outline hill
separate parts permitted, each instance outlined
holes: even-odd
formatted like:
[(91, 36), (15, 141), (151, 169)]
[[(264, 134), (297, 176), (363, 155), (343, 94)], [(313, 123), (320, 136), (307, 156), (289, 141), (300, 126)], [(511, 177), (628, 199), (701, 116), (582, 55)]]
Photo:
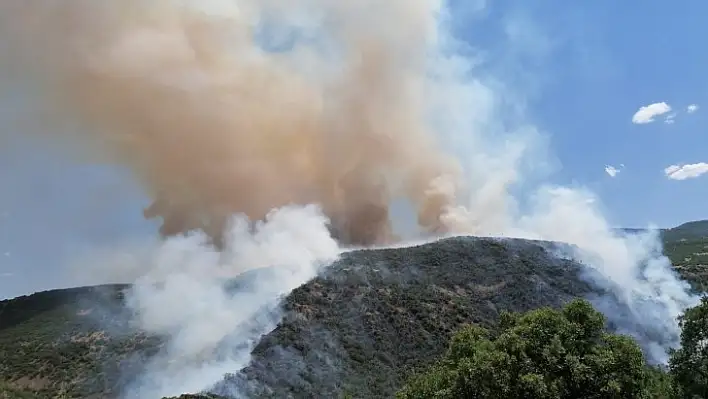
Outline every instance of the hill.
[(664, 242), (665, 252), (681, 275), (689, 281), (693, 286), (702, 291), (708, 291), (708, 220), (703, 220), (685, 223), (672, 229), (668, 229), (662, 232), (662, 238)]
[[(535, 241), (455, 238), (411, 248), (354, 251), (347, 254), (319, 277), (293, 291), (283, 301), (286, 317), (273, 332), (263, 337), (253, 351), (253, 360), (241, 373), (227, 377), (212, 392), (224, 394), (236, 388), (248, 391), (255, 396), (276, 397), (337, 397), (348, 391), (356, 397), (390, 397), (410, 372), (431, 363), (443, 352), (453, 331), (463, 324), (472, 323), (493, 327), (500, 310), (524, 311), (547, 305), (557, 307), (574, 297), (601, 292), (582, 278), (580, 264), (552, 256), (556, 244)], [(0, 398), (5, 397), (117, 397), (126, 383), (140, 373), (145, 360), (159, 351), (164, 342), (161, 337), (149, 336), (131, 328), (130, 317), (122, 306), (126, 286), (102, 286), (43, 292), (0, 302)], [(689, 252), (691, 259), (677, 269), (698, 287), (705, 286), (706, 278), (697, 259), (701, 259), (702, 246), (708, 242), (694, 224), (683, 230), (681, 226), (663, 232), (668, 254), (675, 260), (677, 247)], [(234, 282), (233, 290), (247, 284), (247, 279)]]
[[(464, 323), (494, 324), (497, 313), (503, 309), (522, 311), (545, 305), (559, 306), (570, 298), (590, 292), (592, 287), (580, 279), (578, 265), (549, 255), (542, 243), (518, 240), (502, 242), (491, 239), (457, 238), (412, 248), (355, 251), (347, 254), (323, 275), (293, 291), (283, 302), (288, 315), (275, 331), (264, 338), (253, 351), (257, 360), (244, 371), (248, 380), (261, 382), (277, 391), (294, 389), (306, 396), (328, 396), (347, 388), (369, 397), (391, 393), (400, 386), (407, 371), (431, 362), (444, 348), (453, 331)], [(3, 312), (0, 327), (0, 357), (4, 359), (0, 378), (13, 388), (35, 391), (49, 398), (61, 392), (76, 397), (111, 397), (118, 394), (125, 381), (141, 371), (137, 360), (155, 353), (161, 345), (160, 337), (131, 336), (127, 316), (121, 311), (122, 285), (45, 292), (0, 303)], [(282, 369), (289, 370), (295, 380), (286, 383), (278, 379)], [(101, 309), (100, 318), (90, 317), (92, 309)], [(222, 384), (221, 389), (237, 383), (232, 379)], [(367, 387), (367, 392), (359, 392), (358, 387)], [(109, 329), (101, 324), (110, 320)]]
[(673, 228), (663, 230), (664, 232), (664, 238), (667, 240), (692, 239), (699, 238), (704, 238), (708, 237), (708, 220), (695, 221), (687, 222)]
[(21, 391), (34, 397), (109, 397), (117, 392), (121, 383), (120, 378), (129, 378), (131, 367), (142, 363), (141, 355), (148, 356), (158, 350), (160, 342), (159, 337), (149, 337), (130, 328), (128, 315), (123, 308), (125, 286), (100, 286), (48, 291), (0, 302), (0, 387), (12, 388), (16, 392), (8, 397), (16, 397)]
[[(336, 264), (323, 275), (295, 290), (284, 302), (289, 314), (276, 330), (264, 337), (254, 351), (254, 360), (241, 375), (228, 378), (214, 392), (225, 393), (234, 385), (247, 390), (254, 396), (269, 392), (275, 397), (312, 397), (320, 395), (335, 397), (346, 391), (365, 398), (390, 397), (410, 372), (430, 363), (445, 350), (452, 333), (467, 322), (492, 327), (501, 310), (525, 311), (542, 306), (560, 306), (571, 298), (592, 292), (592, 287), (580, 279), (578, 264), (549, 256), (544, 243), (516, 240), (500, 242), (489, 239), (456, 238), (404, 250), (359, 251)], [(288, 381), (281, 380), (287, 369)]]
[[(708, 291), (708, 220), (698, 220), (684, 223), (678, 226), (659, 230), (664, 246), (664, 252), (671, 259), (672, 263), (679, 273), (697, 289), (701, 291)], [(636, 228), (624, 228), (616, 230), (628, 234), (638, 234), (646, 232), (646, 229)]]

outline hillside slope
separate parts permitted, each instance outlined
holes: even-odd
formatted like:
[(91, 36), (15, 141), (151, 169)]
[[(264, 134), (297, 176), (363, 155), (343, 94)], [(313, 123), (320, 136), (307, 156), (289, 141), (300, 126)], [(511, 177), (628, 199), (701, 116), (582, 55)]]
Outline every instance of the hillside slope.
[(55, 397), (59, 396), (96, 398), (110, 396), (118, 393), (125, 379), (138, 372), (145, 356), (149, 356), (159, 350), (160, 340), (156, 337), (149, 337), (130, 328), (129, 316), (123, 307), (123, 291), (128, 287), (115, 285), (48, 291), (0, 302), (0, 393), (11, 388), (16, 391), (11, 397), (15, 397), (20, 392), (33, 393), (38, 397)]
[(241, 376), (226, 379), (214, 392), (225, 394), (235, 386), (248, 389), (253, 397), (268, 392), (274, 397), (337, 397), (346, 392), (362, 398), (390, 397), (402, 384), (410, 371), (429, 364), (444, 351), (453, 332), (466, 322), (493, 327), (501, 310), (524, 311), (542, 306), (560, 306), (571, 298), (589, 293), (593, 289), (579, 278), (580, 267), (576, 263), (551, 256), (544, 248), (548, 243), (517, 240), (496, 241), (492, 239), (454, 238), (412, 248), (363, 251), (348, 254), (319, 277), (295, 290), (284, 302), (288, 315), (276, 330), (264, 337), (254, 351), (254, 360)]
[(666, 253), (682, 276), (688, 280), (693, 286), (702, 291), (708, 291), (708, 220), (702, 220), (685, 223), (672, 229), (663, 230), (662, 235)]
[[(664, 252), (671, 260), (673, 265), (685, 279), (691, 283), (694, 288), (701, 291), (708, 291), (708, 220), (698, 220), (684, 223), (678, 226), (659, 230), (664, 247)], [(630, 234), (638, 234), (645, 233), (647, 229), (637, 228), (616, 229), (621, 233)]]
[[(346, 255), (322, 276), (295, 290), (283, 302), (288, 315), (278, 329), (263, 339), (254, 352), (259, 360), (246, 370), (246, 376), (278, 389), (296, 389), (308, 395), (340, 392), (344, 388), (370, 387), (368, 393), (390, 393), (400, 386), (407, 371), (430, 362), (445, 346), (452, 332), (463, 323), (493, 324), (499, 311), (505, 309), (522, 311), (545, 305), (558, 306), (570, 298), (590, 291), (590, 286), (579, 279), (577, 265), (548, 255), (539, 243), (516, 240), (501, 242), (491, 239), (457, 238), (412, 248), (356, 251)], [(123, 385), (140, 371), (140, 359), (155, 353), (160, 347), (160, 338), (130, 333), (127, 315), (120, 308), (123, 286), (110, 286), (47, 292), (0, 303), (3, 312), (0, 327), (0, 357), (4, 359), (0, 372), (0, 380), (17, 389), (31, 390), (50, 398), (60, 392), (83, 397), (111, 397), (117, 395)], [(285, 366), (294, 380), (285, 384), (275, 378)], [(102, 310), (97, 319), (92, 312)]]
[[(286, 392), (297, 397), (320, 396), (335, 397), (347, 391), (358, 397), (389, 397), (410, 371), (430, 363), (443, 351), (452, 332), (464, 322), (492, 326), (500, 310), (524, 311), (546, 305), (559, 306), (572, 297), (589, 295), (595, 289), (580, 278), (580, 264), (554, 257), (546, 249), (553, 244), (533, 241), (455, 238), (411, 248), (355, 251), (347, 254), (321, 276), (293, 291), (284, 301), (287, 316), (276, 330), (264, 337), (254, 350), (254, 361), (237, 376), (230, 376), (216, 387), (216, 393), (227, 393), (234, 388), (245, 389), (254, 394), (270, 391), (276, 397), (287, 397)], [(132, 330), (129, 316), (122, 306), (124, 286), (104, 286), (45, 292), (0, 302), (0, 395), (36, 397), (116, 397), (124, 386), (141, 372), (144, 360), (159, 351), (163, 340)], [(683, 242), (695, 242), (691, 260), (700, 259), (704, 238), (682, 235), (678, 240), (665, 242), (669, 254)], [(703, 287), (706, 279), (702, 264), (689, 262), (678, 270)], [(246, 277), (234, 283), (234, 290), (248, 283)]]

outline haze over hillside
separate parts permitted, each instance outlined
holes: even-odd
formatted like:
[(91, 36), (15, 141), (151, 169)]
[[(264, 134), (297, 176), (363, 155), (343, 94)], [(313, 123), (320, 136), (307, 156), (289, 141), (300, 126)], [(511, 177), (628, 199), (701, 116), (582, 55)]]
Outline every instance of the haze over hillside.
[[(676, 331), (647, 317), (649, 313), (670, 311), (658, 302), (629, 302), (602, 277), (587, 273), (593, 269), (555, 255), (568, 246), (539, 241), (459, 237), (408, 248), (352, 251), (342, 255), (341, 259), (321, 271), (318, 277), (292, 291), (282, 300), (284, 319), (274, 307), (262, 314), (260, 322), (278, 324), (273, 331), (240, 348), (242, 331), (258, 324), (248, 323), (226, 334), (218, 346), (202, 347), (198, 357), (188, 356), (190, 347), (171, 344), (169, 336), (137, 328), (132, 323), (130, 286), (107, 286), (47, 292), (0, 302), (0, 354), (5, 361), (0, 369), (0, 387), (35, 397), (55, 397), (60, 391), (83, 397), (118, 397), (140, 392), (142, 397), (155, 398), (206, 389), (227, 396), (247, 393), (253, 398), (266, 392), (303, 398), (326, 395), (335, 398), (346, 392), (357, 397), (389, 397), (401, 386), (409, 373), (431, 363), (443, 352), (452, 333), (466, 322), (493, 327), (501, 310), (523, 311), (545, 306), (558, 307), (573, 297), (589, 297), (598, 308), (606, 310), (612, 328), (635, 336), (649, 356), (661, 356), (661, 349), (675, 344)], [(236, 299), (244, 299), (262, 283), (270, 282), (278, 271), (268, 268), (245, 273), (223, 286)], [(202, 319), (205, 325), (184, 326), (181, 335), (210, 328), (209, 319)], [(201, 386), (213, 378), (213, 385)], [(185, 298), (193, 298), (187, 290)]]
[[(2, 151), (25, 147), (42, 170), (40, 148), (72, 165), (100, 166), (126, 174), (147, 204), (131, 213), (160, 221), (157, 240), (128, 240), (87, 248), (72, 264), (77, 278), (126, 286), (49, 293), (2, 303), (3, 363), (0, 370), (9, 390), (38, 392), (46, 396), (77, 395), (148, 397), (204, 390), (296, 390), (305, 396), (340, 391), (370, 379), (378, 394), (392, 393), (408, 367), (428, 362), (454, 327), (466, 321), (491, 323), (500, 308), (560, 303), (573, 295), (590, 295), (596, 307), (611, 315), (614, 328), (639, 338), (650, 360), (661, 364), (677, 341), (677, 315), (698, 301), (695, 290), (678, 278), (661, 246), (673, 230), (620, 233), (603, 217), (601, 200), (586, 187), (556, 185), (544, 175), (554, 164), (545, 135), (528, 122), (524, 93), (518, 93), (480, 66), (478, 56), (455, 33), (451, 2), (433, 0), (279, 1), (76, 0), (67, 2), (0, 2), (0, 81), (13, 88), (18, 116), (0, 120)], [(700, 238), (690, 242), (682, 236), (673, 250), (680, 268), (699, 287), (702, 276)], [(77, 211), (51, 238), (58, 238), (85, 223), (109, 219)], [(403, 231), (395, 231), (392, 209), (397, 200), (411, 206)], [(362, 366), (371, 360), (388, 372), (373, 377)], [(406, 341), (423, 344), (413, 359)], [(42, 251), (49, 240), (36, 239), (30, 248)], [(462, 236), (513, 237), (500, 242), (489, 238), (449, 238)], [(124, 202), (125, 197), (115, 194), (104, 201)], [(224, 381), (224, 374), (246, 371)]]

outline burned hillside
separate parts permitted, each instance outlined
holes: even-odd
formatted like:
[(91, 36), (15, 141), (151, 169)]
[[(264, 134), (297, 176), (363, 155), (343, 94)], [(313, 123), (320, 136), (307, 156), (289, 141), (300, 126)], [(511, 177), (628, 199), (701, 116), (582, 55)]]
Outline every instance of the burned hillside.
[(309, 397), (324, 395), (332, 398), (349, 392), (356, 397), (391, 397), (411, 371), (427, 365), (445, 351), (449, 339), (456, 329), (467, 322), (493, 327), (501, 310), (524, 311), (544, 306), (559, 307), (571, 298), (592, 293), (594, 288), (580, 277), (581, 266), (573, 261), (560, 259), (552, 255), (553, 244), (533, 241), (468, 238), (454, 238), (410, 248), (365, 250), (348, 253), (321, 276), (293, 291), (283, 302), (288, 315), (273, 332), (264, 337), (254, 350), (254, 360), (239, 374), (228, 378), (213, 391), (227, 396), (234, 389), (246, 389), (251, 395)]
[[(412, 372), (428, 365), (444, 353), (452, 333), (464, 324), (471, 323), (493, 328), (501, 310), (525, 311), (544, 306), (559, 307), (574, 297), (612, 298), (587, 280), (583, 264), (556, 256), (561, 244), (515, 239), (457, 237), (406, 248), (359, 250), (347, 253), (312, 280), (296, 289), (282, 299), (285, 316), (273, 331), (263, 336), (254, 348), (252, 361), (243, 370), (235, 370), (209, 392), (230, 397), (238, 392), (255, 397), (339, 397), (347, 393), (357, 397), (390, 397)], [(112, 286), (47, 292), (0, 302), (0, 353), (5, 361), (0, 370), (0, 380), (7, 391), (25, 393), (34, 397), (55, 397), (59, 392), (75, 397), (119, 397), (141, 372), (143, 363), (159, 352), (164, 343), (162, 339), (134, 329), (123, 307), (127, 286)], [(251, 283), (272, 273), (267, 268), (246, 273), (226, 286), (230, 290), (248, 290)], [(93, 317), (86, 313), (93, 308)], [(94, 337), (89, 340), (75, 337)]]

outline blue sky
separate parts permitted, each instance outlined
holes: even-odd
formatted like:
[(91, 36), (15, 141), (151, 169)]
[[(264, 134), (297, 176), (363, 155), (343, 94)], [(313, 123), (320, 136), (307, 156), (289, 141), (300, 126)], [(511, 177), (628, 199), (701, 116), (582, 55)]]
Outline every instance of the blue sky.
[[(650, 222), (663, 226), (672, 226), (688, 220), (708, 218), (705, 199), (708, 195), (708, 174), (682, 180), (668, 179), (664, 171), (669, 166), (708, 162), (708, 136), (705, 129), (707, 120), (702, 104), (708, 105), (708, 80), (704, 73), (708, 68), (708, 56), (701, 50), (703, 38), (708, 37), (708, 25), (701, 16), (708, 14), (708, 2), (686, 1), (667, 6), (665, 2), (618, 2), (614, 1), (568, 2), (547, 0), (531, 2), (511, 1), (490, 1), (483, 21), (460, 29), (474, 42), (486, 37), (503, 46), (504, 26), (512, 25), (528, 43), (526, 54), (518, 55), (513, 61), (520, 81), (527, 79), (533, 82), (529, 114), (537, 126), (551, 135), (552, 151), (563, 166), (553, 178), (558, 183), (587, 185), (601, 196), (609, 218), (615, 225), (642, 226)], [(657, 117), (653, 123), (634, 124), (631, 117), (643, 106), (664, 102), (673, 110)], [(605, 171), (606, 164), (621, 170), (613, 179)], [(687, 107), (694, 103), (700, 108), (688, 114)], [(665, 117), (675, 113), (672, 124), (665, 123)], [(695, 168), (708, 170), (707, 165)]]
[[(529, 120), (550, 136), (551, 151), (561, 166), (550, 178), (554, 183), (586, 185), (600, 195), (612, 225), (643, 226), (652, 223), (671, 227), (685, 221), (708, 218), (708, 174), (682, 180), (669, 179), (664, 170), (671, 165), (708, 163), (708, 115), (708, 53), (701, 48), (708, 33), (708, 2), (686, 0), (669, 6), (659, 1), (627, 2), (603, 0), (579, 2), (556, 0), (518, 1), (487, 1), (483, 10), (469, 10), (473, 2), (457, 0), (456, 34), (487, 50), (492, 64), (502, 68), (504, 83), (527, 95)], [(126, 178), (104, 168), (68, 165), (30, 142), (4, 150), (0, 143), (0, 298), (72, 283), (62, 265), (82, 249), (130, 237), (151, 235), (156, 227), (142, 220), (141, 209), (146, 203)], [(653, 123), (632, 123), (633, 116), (641, 107), (663, 102), (673, 110), (657, 116)], [(11, 118), (11, 105), (0, 108), (0, 118)], [(608, 164), (620, 170), (613, 178), (605, 171)], [(699, 106), (695, 113), (686, 111), (691, 104)], [(672, 123), (666, 123), (666, 117), (675, 113)]]

